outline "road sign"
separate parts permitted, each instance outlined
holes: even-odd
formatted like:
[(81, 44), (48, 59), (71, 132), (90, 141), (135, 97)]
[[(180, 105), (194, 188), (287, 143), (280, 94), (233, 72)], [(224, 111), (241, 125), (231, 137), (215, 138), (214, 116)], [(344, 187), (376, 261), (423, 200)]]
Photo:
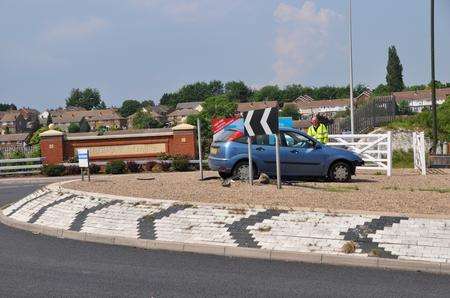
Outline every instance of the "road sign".
[(78, 163), (80, 168), (88, 168), (89, 166), (89, 153), (88, 149), (77, 149)]
[(268, 108), (256, 110), (251, 110), (244, 113), (244, 131), (246, 136), (252, 137), (258, 135), (270, 135), (277, 134), (279, 130), (278, 115), (278, 108)]
[(279, 134), (279, 127), (278, 108), (268, 108), (256, 110), (251, 110), (244, 113), (244, 132), (247, 137), (248, 151), (249, 167), (249, 180), (250, 184), (253, 184), (253, 170), (252, 147), (252, 137), (259, 135), (275, 135), (276, 140), (275, 144), (277, 183), (277, 188), (280, 189), (281, 187), (281, 179), (280, 154), (279, 145), (280, 141)]

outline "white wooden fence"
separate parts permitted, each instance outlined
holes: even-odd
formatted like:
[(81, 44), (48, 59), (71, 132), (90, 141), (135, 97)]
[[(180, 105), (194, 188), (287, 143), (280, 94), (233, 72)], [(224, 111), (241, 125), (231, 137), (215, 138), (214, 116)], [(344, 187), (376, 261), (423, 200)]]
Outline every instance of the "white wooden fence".
[(413, 141), (414, 163), (414, 167), (415, 169), (420, 171), (422, 175), (426, 175), (426, 158), (425, 139), (424, 132), (414, 132), (413, 135)]
[(40, 173), (42, 166), (42, 158), (38, 157), (39, 158), (32, 158), (10, 159), (0, 159), (0, 176), (10, 175), (14, 175), (31, 174)]
[(364, 166), (358, 167), (356, 169), (386, 171), (387, 176), (391, 176), (392, 172), (392, 139), (391, 132), (388, 132), (384, 134), (349, 134), (329, 135), (329, 141), (327, 145), (334, 147), (342, 148), (353, 151), (360, 156), (365, 162)]

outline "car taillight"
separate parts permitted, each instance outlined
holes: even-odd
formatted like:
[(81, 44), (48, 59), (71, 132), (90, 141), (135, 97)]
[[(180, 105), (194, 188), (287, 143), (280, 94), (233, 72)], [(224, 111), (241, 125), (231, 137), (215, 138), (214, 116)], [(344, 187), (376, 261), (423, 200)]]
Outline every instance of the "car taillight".
[(244, 136), (243, 132), (239, 131), (236, 131), (228, 137), (228, 141), (234, 141), (238, 139), (243, 137)]

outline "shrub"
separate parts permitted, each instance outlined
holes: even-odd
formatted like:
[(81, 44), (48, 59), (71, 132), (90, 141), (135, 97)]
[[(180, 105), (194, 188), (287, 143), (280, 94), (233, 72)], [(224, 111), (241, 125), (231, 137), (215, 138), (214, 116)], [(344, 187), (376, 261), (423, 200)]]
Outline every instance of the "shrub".
[(158, 163), (155, 161), (148, 161), (145, 165), (145, 170), (148, 171), (152, 171), (153, 167)]
[(13, 151), (11, 154), (10, 158), (13, 159), (19, 159), (24, 158), (26, 157), (24, 153), (21, 151), (16, 150), (18, 151)]
[(44, 165), (41, 171), (43, 175), (52, 177), (57, 176), (63, 176), (66, 170), (65, 166), (63, 165)]
[(66, 172), (64, 172), (68, 175), (79, 175), (81, 172), (81, 170), (79, 166), (77, 165), (71, 165), (66, 167)]
[(164, 171), (162, 165), (160, 164), (156, 164), (152, 167), (151, 171), (154, 173), (159, 173)]
[(90, 173), (93, 174), (98, 174), (100, 171), (100, 166), (96, 164), (90, 164), (89, 167)]
[(393, 153), (392, 159), (392, 163), (394, 168), (413, 168), (414, 166), (413, 152), (412, 150), (406, 151), (408, 152), (401, 150), (394, 150)]
[(189, 170), (190, 165), (189, 164), (189, 159), (187, 156), (183, 155), (175, 155), (173, 158), (172, 165), (172, 169), (175, 171), (185, 171)]
[(158, 154), (157, 158), (160, 160), (168, 160), (172, 159), (172, 156), (170, 154), (166, 153), (161, 153), (159, 154)]
[(127, 167), (126, 163), (122, 160), (113, 160), (115, 161), (111, 161), (106, 164), (105, 171), (108, 174), (122, 174), (126, 172)]
[(142, 171), (142, 166), (133, 161), (129, 161), (128, 163), (127, 161), (127, 168), (129, 172), (134, 173), (138, 173)]

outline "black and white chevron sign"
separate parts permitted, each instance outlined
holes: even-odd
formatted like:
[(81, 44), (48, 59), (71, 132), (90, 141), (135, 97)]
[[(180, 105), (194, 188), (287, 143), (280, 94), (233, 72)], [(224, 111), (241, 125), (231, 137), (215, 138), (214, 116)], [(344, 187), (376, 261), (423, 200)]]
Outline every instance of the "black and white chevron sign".
[(268, 135), (277, 134), (279, 130), (278, 119), (278, 108), (264, 108), (266, 109), (251, 110), (244, 113), (244, 127), (245, 135), (251, 137), (257, 135)]

